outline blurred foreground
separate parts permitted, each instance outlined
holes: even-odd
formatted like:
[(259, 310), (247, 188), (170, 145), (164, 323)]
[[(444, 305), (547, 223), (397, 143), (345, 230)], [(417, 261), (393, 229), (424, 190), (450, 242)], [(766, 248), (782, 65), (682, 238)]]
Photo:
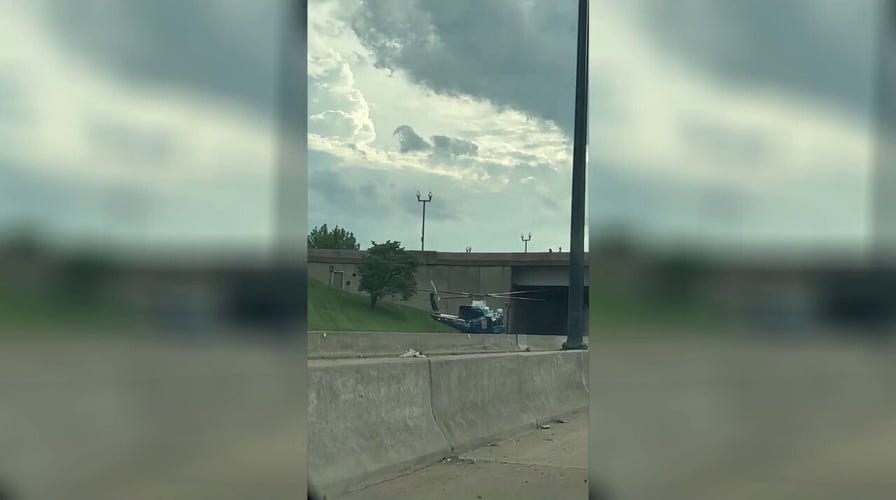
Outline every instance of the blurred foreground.
[(891, 391), (896, 378), (896, 346), (844, 341), (812, 341), (781, 343), (766, 340), (679, 340), (674, 341), (594, 342), (591, 349), (590, 480), (603, 484), (612, 498), (713, 499), (742, 499), (893, 498), (896, 494), (896, 482), (891, 469), (896, 460), (896, 395)]
[(232, 259), (224, 267), (210, 258), (194, 262), (178, 257), (149, 263), (97, 251), (65, 251), (19, 236), (3, 240), (0, 268), (4, 277), (0, 299), (0, 448), (0, 485), (15, 499), (71, 498), (96, 499), (296, 498), (304, 495), (306, 454), (304, 381), (306, 348), (301, 303), (305, 302), (303, 270), (285, 269), (258, 259)]

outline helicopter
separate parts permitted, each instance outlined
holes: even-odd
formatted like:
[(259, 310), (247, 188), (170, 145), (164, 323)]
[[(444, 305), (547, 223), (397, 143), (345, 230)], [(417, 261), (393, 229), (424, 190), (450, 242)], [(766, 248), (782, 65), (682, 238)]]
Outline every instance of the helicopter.
[(441, 312), (440, 303), (443, 298), (447, 300), (469, 298), (483, 299), (487, 297), (514, 300), (522, 300), (537, 301), (542, 299), (514, 296), (523, 293), (532, 293), (528, 291), (493, 293), (485, 293), (442, 291), (448, 296), (442, 297), (431, 280), (430, 302), (432, 309), (431, 317), (436, 321), (453, 328), (463, 333), (478, 334), (501, 334), (506, 333), (506, 324), (504, 311), (501, 307), (493, 311), (487, 305), (485, 300), (472, 300), (471, 304), (458, 306), (458, 315), (452, 315)]

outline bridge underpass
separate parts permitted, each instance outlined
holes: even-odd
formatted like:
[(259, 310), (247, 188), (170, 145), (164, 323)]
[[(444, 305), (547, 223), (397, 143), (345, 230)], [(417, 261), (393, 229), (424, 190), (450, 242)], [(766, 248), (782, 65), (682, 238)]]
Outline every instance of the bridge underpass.
[[(523, 291), (529, 292), (520, 296), (538, 298), (538, 301), (510, 301), (509, 306), (505, 305), (509, 319), (508, 328), (510, 333), (529, 335), (566, 335), (568, 323), (568, 286), (525, 286), (513, 285), (512, 292)], [(587, 335), (588, 301), (588, 287), (585, 287), (585, 335)]]
[[(465, 253), (408, 251), (418, 258), (421, 264), (416, 276), (419, 287), (427, 287), (431, 280), (438, 289), (483, 293), (530, 290), (537, 290), (544, 302), (510, 301), (509, 308), (505, 301), (491, 298), (488, 302), (493, 309), (504, 308), (508, 315), (510, 332), (529, 335), (547, 334), (562, 335), (566, 333), (567, 317), (569, 266), (569, 253)], [(357, 268), (365, 252), (357, 251), (311, 249), (308, 258), (309, 277), (351, 293), (360, 293)], [(429, 312), (430, 308), (428, 293), (419, 292), (406, 302), (398, 302)], [(588, 255), (586, 252), (585, 295), (585, 307), (588, 308)], [(456, 313), (457, 301), (450, 301), (449, 312)]]
[[(563, 335), (567, 334), (568, 314), (569, 274), (568, 265), (556, 265), (538, 266), (529, 265), (521, 266), (514, 266), (511, 273), (512, 291), (527, 291), (532, 293), (520, 294), (520, 296), (541, 299), (537, 301), (511, 301), (508, 315), (510, 319), (509, 326), (511, 333), (532, 335), (539, 334), (548, 334)], [(588, 273), (585, 274), (585, 295), (584, 300), (586, 321), (588, 317), (589, 298)], [(589, 331), (586, 322), (585, 334)]]

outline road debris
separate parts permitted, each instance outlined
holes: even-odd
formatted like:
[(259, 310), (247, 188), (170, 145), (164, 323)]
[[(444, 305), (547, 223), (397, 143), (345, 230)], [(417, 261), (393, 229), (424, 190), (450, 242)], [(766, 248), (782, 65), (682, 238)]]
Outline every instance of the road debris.
[(470, 464), (475, 464), (475, 460), (471, 458), (465, 457), (460, 457), (455, 455), (451, 455), (442, 459), (442, 463), (447, 463)]
[(399, 357), (405, 358), (412, 357), (421, 357), (425, 358), (426, 356), (423, 354), (413, 349), (409, 349), (408, 351), (400, 355)]

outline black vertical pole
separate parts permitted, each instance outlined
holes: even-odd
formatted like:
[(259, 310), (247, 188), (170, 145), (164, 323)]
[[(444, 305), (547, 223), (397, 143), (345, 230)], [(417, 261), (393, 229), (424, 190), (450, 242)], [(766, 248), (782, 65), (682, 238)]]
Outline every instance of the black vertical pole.
[(563, 349), (586, 349), (583, 339), (584, 291), (584, 247), (586, 163), (588, 92), (588, 0), (579, 0), (575, 109), (571, 209), (571, 220), (569, 262), (569, 287), (567, 341), (563, 344)]
[(873, 241), (871, 259), (874, 266), (893, 265), (896, 252), (896, 196), (896, 153), (896, 100), (893, 95), (896, 90), (896, 59), (893, 54), (896, 47), (896, 4), (892, 0), (882, 2), (880, 19), (877, 29), (877, 70), (875, 88), (876, 131), (874, 169), (871, 177), (871, 212), (870, 216)]
[(418, 190), (417, 194), (417, 198), (418, 202), (423, 203), (423, 217), (421, 235), (421, 254), (425, 249), (425, 220), (426, 204), (432, 201), (432, 193), (430, 192), (427, 199), (422, 198), (420, 193)]

